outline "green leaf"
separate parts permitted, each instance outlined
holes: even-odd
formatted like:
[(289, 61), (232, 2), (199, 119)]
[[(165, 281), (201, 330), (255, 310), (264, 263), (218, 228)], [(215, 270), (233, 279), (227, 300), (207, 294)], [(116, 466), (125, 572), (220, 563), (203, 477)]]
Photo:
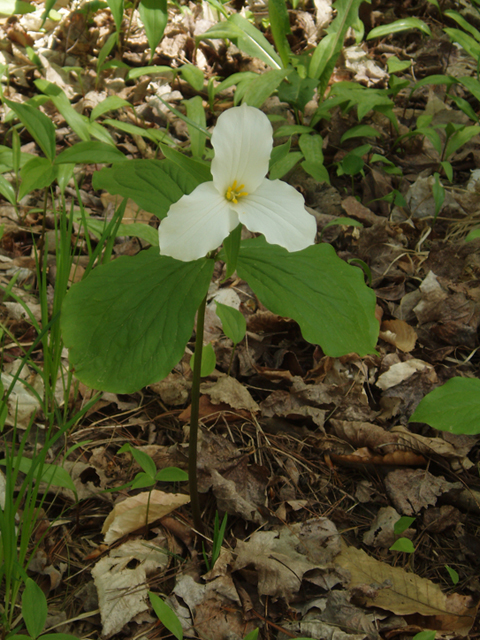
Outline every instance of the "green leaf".
[(291, 146), (291, 137), (283, 144), (274, 146), (271, 153), (269, 164), (269, 169), (282, 160), (287, 156), (290, 150)]
[(235, 345), (241, 342), (246, 333), (246, 320), (242, 313), (238, 310), (230, 306), (225, 305), (216, 301), (216, 312), (222, 323), (223, 331), (228, 338), (230, 338)]
[(131, 489), (140, 489), (150, 487), (154, 485), (156, 481), (154, 477), (144, 472), (138, 472), (135, 477), (131, 483)]
[(408, 422), (423, 422), (439, 430), (457, 434), (475, 435), (480, 433), (480, 380), (475, 378), (465, 378), (457, 377), (451, 379), (443, 385), (433, 390), (423, 398), (410, 418)]
[(444, 566), (449, 574), (451, 580), (454, 585), (458, 584), (459, 580), (459, 576), (458, 572), (447, 565)]
[(387, 60), (388, 71), (390, 74), (397, 73), (403, 71), (408, 68), (410, 68), (412, 64), (412, 60), (401, 60), (395, 56), (390, 56)]
[(301, 163), (302, 168), (312, 177), (319, 182), (325, 182), (330, 185), (330, 180), (329, 176), (328, 171), (324, 165), (319, 162), (305, 161)]
[(259, 629), (257, 628), (253, 630), (245, 636), (244, 640), (257, 640), (259, 633)]
[(459, 131), (453, 134), (448, 141), (445, 151), (445, 158), (449, 159), (448, 158), (452, 155), (462, 146), (476, 136), (480, 134), (480, 126), (473, 125), (475, 126), (468, 126)]
[(291, 52), (286, 35), (291, 33), (290, 22), (285, 0), (268, 0), (268, 10), (270, 22), (270, 28), (278, 53), (279, 53), (284, 67), (289, 65), (290, 56)]
[(102, 115), (110, 111), (119, 109), (125, 107), (132, 107), (131, 103), (117, 96), (109, 96), (93, 108), (90, 115), (90, 121), (92, 122)]
[(280, 160), (270, 167), (269, 177), (271, 180), (280, 179), (294, 167), (297, 163), (303, 159), (303, 154), (299, 152), (290, 152)]
[(9, 16), (15, 14), (24, 14), (29, 13), (35, 11), (35, 7), (30, 4), (21, 0), (0, 0), (0, 15)]
[(172, 163), (176, 165), (184, 172), (188, 173), (198, 184), (212, 180), (212, 176), (210, 170), (210, 163), (197, 159), (191, 158), (170, 147), (162, 146), (162, 151), (166, 158)]
[(35, 157), (23, 166), (20, 173), (21, 183), (19, 194), (19, 199), (21, 199), (27, 194), (37, 189), (42, 189), (45, 187), (50, 186), (55, 179), (57, 174), (56, 169), (47, 158)]
[[(26, 475), (35, 463), (33, 475), (33, 478), (40, 482), (46, 483), (50, 486), (54, 486), (67, 488), (71, 490), (76, 494), (76, 488), (70, 475), (64, 468), (56, 464), (49, 464), (44, 462), (41, 464), (36, 464), (34, 459), (23, 457), (18, 458), (14, 456), (13, 460), (15, 464), (18, 464), (18, 469)], [(0, 464), (6, 464), (5, 459), (0, 462)]]
[(91, 164), (112, 164), (127, 160), (123, 153), (113, 146), (104, 142), (89, 140), (91, 141), (80, 142), (60, 153), (55, 160), (55, 164), (69, 163), (78, 164), (84, 163)]
[(303, 125), (285, 125), (279, 127), (274, 134), (274, 138), (294, 135), (305, 133), (313, 133), (315, 130), (311, 127)]
[(226, 267), (225, 280), (229, 278), (235, 271), (239, 253), (242, 229), (242, 225), (240, 224), (223, 240), (223, 249), (225, 256)]
[(166, 216), (171, 205), (180, 199), (182, 195), (191, 193), (200, 182), (184, 171), (180, 167), (168, 160), (129, 160), (128, 163), (117, 164), (110, 168), (105, 168), (94, 174), (92, 182), (95, 189), (104, 189), (111, 194), (133, 199), (142, 209), (155, 215), (161, 219)]
[(86, 279), (72, 287), (63, 304), (61, 323), (65, 345), (70, 349), (70, 359), (75, 369), (76, 377), (92, 388), (121, 393), (131, 393), (164, 378), (179, 361), (192, 332), (196, 311), (208, 288), (213, 271), (214, 261), (205, 259), (189, 262), (180, 262), (168, 257), (159, 255), (158, 249), (152, 248), (133, 257), (121, 257), (112, 262), (94, 269)]
[(14, 205), (16, 201), (16, 196), (15, 191), (13, 187), (9, 181), (2, 175), (0, 175), (0, 193), (10, 204)]
[(412, 29), (418, 29), (427, 35), (431, 35), (430, 28), (421, 19), (414, 17), (410, 17), (397, 20), (391, 23), (379, 26), (372, 29), (367, 36), (367, 40), (379, 37), (382, 37)]
[(406, 553), (414, 553), (415, 548), (411, 540), (407, 538), (402, 537), (395, 541), (393, 545), (388, 550), (394, 551), (398, 551)]
[(124, 0), (107, 0), (107, 3), (111, 11), (115, 24), (117, 32), (120, 32), (123, 18), (124, 8)]
[(351, 128), (344, 133), (341, 138), (340, 142), (342, 143), (350, 139), (358, 137), (380, 137), (380, 133), (374, 128), (368, 125), (358, 125)]
[(188, 474), (184, 471), (178, 468), (174, 467), (167, 467), (157, 472), (155, 476), (155, 480), (159, 482), (181, 482), (188, 481)]
[(304, 111), (306, 105), (313, 97), (317, 84), (317, 80), (313, 78), (301, 78), (296, 70), (289, 74), (288, 78), (282, 82), (278, 88), (278, 96), (280, 101), (289, 103), (301, 111)]
[(452, 28), (444, 28), (444, 30), (450, 37), (453, 41), (457, 43), (472, 57), (477, 61), (480, 57), (480, 44), (476, 40), (466, 33), (460, 30)]
[[(216, 365), (216, 357), (212, 343), (207, 343), (209, 344), (203, 346), (202, 353), (201, 373), (201, 377), (206, 377), (210, 375), (214, 370)], [(192, 354), (190, 361), (190, 366), (193, 371), (195, 359), (195, 354)]]
[(42, 590), (35, 581), (30, 578), (26, 578), (24, 591), (22, 595), (22, 615), (26, 626), (29, 633), (32, 638), (37, 638), (44, 629), (48, 612), (47, 602), (44, 594)]
[[(131, 135), (138, 135), (151, 140), (152, 142), (157, 143), (163, 142), (166, 143), (172, 143), (172, 140), (166, 132), (156, 129), (145, 129), (128, 122), (124, 122), (112, 119), (106, 119), (102, 122)], [(93, 125), (98, 123), (91, 123)]]
[[(436, 631), (422, 631), (413, 636), (412, 640), (435, 640), (436, 635)], [(430, 3), (433, 0), (429, 0)]]
[[(476, 78), (470, 77), (462, 77), (458, 79), (462, 85), (468, 89), (477, 100), (480, 100), (480, 82)], [(452, 98), (454, 96), (449, 96)]]
[(48, 96), (67, 123), (78, 136), (81, 140), (85, 141), (90, 140), (89, 119), (76, 111), (72, 106), (65, 93), (57, 86), (40, 78), (34, 82), (38, 89)]
[(394, 527), (394, 532), (397, 536), (401, 534), (407, 529), (415, 522), (416, 518), (407, 516), (402, 516), (395, 522)]
[(140, 0), (138, 7), (140, 17), (144, 25), (147, 38), (151, 52), (150, 55), (150, 60), (153, 58), (156, 48), (163, 36), (168, 19), (167, 4), (167, 0)]
[(480, 237), (480, 228), (476, 228), (478, 229), (474, 229), (469, 232), (465, 239), (465, 242), (467, 242), (471, 241)]
[(202, 158), (205, 152), (206, 135), (198, 128), (201, 128), (206, 129), (206, 121), (205, 110), (203, 106), (203, 102), (201, 96), (196, 96), (192, 98), (184, 101), (187, 109), (187, 117), (198, 125), (197, 128), (187, 124), (190, 138), (192, 154), (195, 158)]
[(206, 40), (213, 38), (229, 39), (240, 49), (248, 55), (252, 57), (258, 58), (274, 69), (280, 69), (282, 66), (282, 61), (272, 46), (259, 30), (255, 27), (246, 19), (238, 13), (234, 13), (225, 21), (220, 22), (214, 25), (206, 32), (199, 37), (199, 39)]
[(314, 245), (298, 252), (291, 253), (280, 247), (267, 244), (263, 237), (242, 242), (237, 268), (238, 276), (245, 279), (264, 305), (275, 314), (294, 319), (300, 326), (304, 339), (321, 346), (325, 354), (336, 357), (353, 352), (363, 355), (374, 353), (379, 331), (379, 324), (375, 317), (375, 293), (365, 286), (362, 271), (341, 261), (331, 246), (326, 244)]
[(249, 82), (247, 89), (244, 94), (243, 101), (250, 106), (260, 108), (267, 99), (277, 88), (289, 72), (289, 70), (281, 69), (275, 69), (266, 72), (258, 76), (253, 81)]
[(324, 159), (323, 150), (323, 138), (318, 134), (308, 135), (310, 134), (302, 134), (299, 138), (299, 146), (306, 160), (310, 162), (323, 164)]
[(127, 80), (132, 80), (137, 78), (141, 76), (161, 75), (165, 75), (169, 80), (173, 80), (176, 76), (177, 70), (165, 65), (158, 66), (139, 67), (129, 70), (126, 77)]
[(180, 621), (174, 611), (154, 593), (149, 591), (148, 595), (152, 606), (158, 618), (167, 629), (179, 640), (183, 640), (183, 630)]
[(114, 48), (118, 41), (118, 31), (114, 31), (109, 37), (105, 43), (102, 47), (98, 55), (97, 62), (97, 73), (101, 72), (103, 69), (108, 68), (108, 63), (104, 66), (104, 62)]
[(186, 64), (179, 68), (179, 71), (183, 79), (191, 85), (195, 90), (199, 92), (203, 90), (204, 78), (204, 74), (199, 68), (194, 65), (190, 64)]
[(50, 118), (43, 114), (38, 109), (26, 104), (17, 103), (4, 99), (4, 102), (12, 109), (48, 159), (52, 162), (54, 161), (56, 149), (55, 128)]
[(144, 472), (150, 476), (155, 476), (157, 469), (155, 464), (152, 458), (146, 453), (132, 446), (128, 443), (126, 443), (117, 451), (117, 455), (119, 455), (126, 452), (130, 453), (139, 466), (143, 469)]

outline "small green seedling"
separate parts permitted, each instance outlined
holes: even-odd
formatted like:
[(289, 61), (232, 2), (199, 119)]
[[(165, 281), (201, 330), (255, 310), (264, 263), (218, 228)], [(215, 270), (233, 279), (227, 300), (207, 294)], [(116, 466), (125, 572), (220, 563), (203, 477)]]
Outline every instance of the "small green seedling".
[(224, 539), (225, 532), (227, 521), (227, 514), (226, 512), (222, 521), (221, 526), (220, 524), (218, 510), (215, 515), (214, 528), (213, 543), (211, 556), (211, 560), (209, 562), (204, 545), (203, 548), (203, 555), (206, 566), (209, 572), (214, 566), (220, 554), (221, 547)]

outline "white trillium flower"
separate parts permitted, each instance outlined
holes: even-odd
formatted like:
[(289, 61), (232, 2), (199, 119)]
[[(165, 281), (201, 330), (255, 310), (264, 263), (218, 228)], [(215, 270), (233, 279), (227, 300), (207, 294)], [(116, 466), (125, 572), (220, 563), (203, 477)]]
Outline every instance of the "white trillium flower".
[(273, 129), (267, 117), (261, 110), (245, 105), (231, 108), (219, 117), (211, 139), (215, 154), (211, 165), (212, 181), (200, 184), (191, 194), (183, 196), (170, 207), (167, 217), (161, 222), (159, 230), (160, 253), (182, 261), (193, 261), (218, 248), (226, 237), (241, 223), (252, 232), (263, 234), (269, 243), (279, 245), (291, 252), (301, 250), (314, 243), (317, 228), (315, 218), (306, 211), (303, 196), (291, 186), (279, 180), (266, 179), (273, 142)]

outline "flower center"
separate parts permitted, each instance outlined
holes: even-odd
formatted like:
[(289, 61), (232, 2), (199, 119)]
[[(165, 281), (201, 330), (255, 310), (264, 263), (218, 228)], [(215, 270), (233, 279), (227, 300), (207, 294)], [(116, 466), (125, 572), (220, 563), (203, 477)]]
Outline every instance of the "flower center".
[(242, 191), (245, 185), (243, 184), (237, 186), (237, 182), (238, 181), (234, 180), (231, 186), (229, 186), (225, 195), (226, 199), (236, 204), (238, 203), (238, 198), (249, 195), (246, 191)]

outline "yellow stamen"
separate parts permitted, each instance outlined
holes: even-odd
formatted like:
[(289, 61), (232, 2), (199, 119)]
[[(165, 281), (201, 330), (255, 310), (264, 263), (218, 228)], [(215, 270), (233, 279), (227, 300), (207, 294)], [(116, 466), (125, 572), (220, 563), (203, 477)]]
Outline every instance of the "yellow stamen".
[(246, 191), (242, 191), (245, 185), (243, 184), (237, 186), (237, 180), (234, 180), (231, 186), (229, 186), (225, 195), (226, 199), (236, 204), (238, 203), (238, 198), (249, 195)]

